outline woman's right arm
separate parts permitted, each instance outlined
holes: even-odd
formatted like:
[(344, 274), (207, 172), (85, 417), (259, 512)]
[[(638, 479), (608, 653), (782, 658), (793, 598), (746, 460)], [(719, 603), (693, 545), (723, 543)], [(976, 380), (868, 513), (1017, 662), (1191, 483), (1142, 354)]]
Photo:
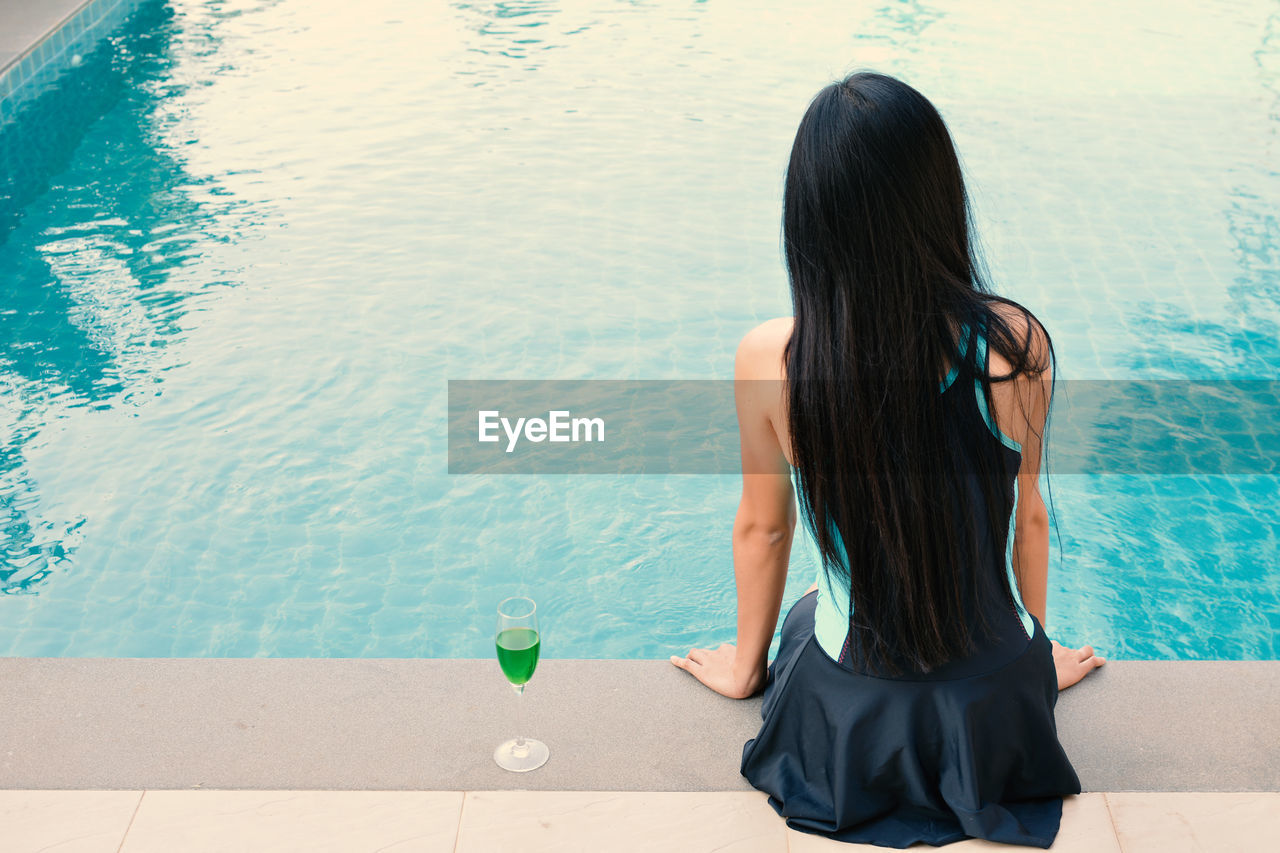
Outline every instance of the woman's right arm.
[(796, 508), (789, 467), (781, 447), (776, 424), (780, 416), (782, 383), (781, 357), (790, 333), (789, 319), (762, 324), (743, 338), (735, 362), (735, 399), (738, 416), (742, 467), (742, 493), (732, 532), (734, 573), (737, 593), (737, 644), (722, 644), (717, 650), (695, 648), (684, 657), (672, 656), (671, 663), (686, 670), (715, 691), (732, 698), (747, 698), (763, 688), (767, 677), (767, 655), (780, 613), (796, 519)]

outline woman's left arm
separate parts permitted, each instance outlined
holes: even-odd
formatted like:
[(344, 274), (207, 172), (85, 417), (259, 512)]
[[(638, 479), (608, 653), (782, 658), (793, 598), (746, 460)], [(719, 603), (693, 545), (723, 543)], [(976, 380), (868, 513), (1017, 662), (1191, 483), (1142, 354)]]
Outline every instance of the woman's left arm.
[(672, 663), (690, 672), (708, 687), (731, 698), (747, 698), (763, 688), (767, 674), (767, 657), (780, 611), (796, 518), (795, 502), (789, 471), (773, 422), (780, 416), (783, 385), (779, 378), (784, 329), (775, 320), (755, 329), (742, 340), (735, 362), (735, 398), (740, 432), (743, 490), (733, 528), (733, 552), (737, 599), (737, 645), (725, 644), (714, 650), (693, 648), (686, 657), (672, 656)]
[[(997, 401), (997, 413), (1002, 411), (1021, 447), (1021, 467), (1017, 478), (1018, 492), (1013, 549), (1013, 568), (1024, 605), (1046, 631), (1047, 580), (1049, 555), (1049, 517), (1038, 486), (1043, 450), (1042, 441), (1048, 416), (1052, 386), (1050, 355), (1047, 335), (1037, 321), (1029, 330), (1032, 361), (1044, 367), (1033, 374), (1022, 373), (1000, 391), (1008, 397)], [(1053, 639), (1051, 643), (1059, 690), (1072, 686), (1107, 660), (1097, 655), (1090, 645), (1074, 650)], [(1015, 322), (1024, 321), (1020, 315), (1011, 315)]]

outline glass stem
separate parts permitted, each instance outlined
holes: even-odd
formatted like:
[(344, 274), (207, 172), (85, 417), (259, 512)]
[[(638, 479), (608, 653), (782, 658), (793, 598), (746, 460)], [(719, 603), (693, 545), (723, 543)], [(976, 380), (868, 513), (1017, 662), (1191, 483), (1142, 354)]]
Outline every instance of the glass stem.
[(517, 695), (517, 709), (516, 713), (517, 725), (517, 735), (515, 747), (515, 752), (520, 753), (526, 749), (526, 744), (523, 735), (523, 699), (525, 684), (513, 685)]

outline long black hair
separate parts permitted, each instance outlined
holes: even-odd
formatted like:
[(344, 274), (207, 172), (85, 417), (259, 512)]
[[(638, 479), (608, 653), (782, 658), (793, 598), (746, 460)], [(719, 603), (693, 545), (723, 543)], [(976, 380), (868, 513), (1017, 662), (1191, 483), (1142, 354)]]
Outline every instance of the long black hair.
[[(801, 509), (815, 534), (825, 569), (848, 583), (851, 595), (850, 641), (881, 671), (928, 671), (967, 653), (990, 628), (982, 617), (973, 628), (964, 611), (993, 584), (1012, 595), (1005, 571), (958, 572), (961, 561), (976, 559), (980, 540), (1006, 542), (1008, 513), (999, 518), (994, 456), (977, 462), (986, 513), (948, 496), (947, 481), (973, 471), (973, 460), (960, 461), (954, 426), (945, 422), (939, 386), (951, 365), (973, 386), (975, 378), (989, 407), (992, 383), (1043, 372), (1053, 362), (1052, 344), (1037, 321), (1021, 305), (993, 294), (982, 272), (960, 165), (946, 125), (933, 105), (911, 86), (883, 74), (861, 71), (822, 89), (809, 105), (796, 134), (785, 182), (783, 237), (794, 306), (795, 328), (785, 351), (789, 427)], [(1011, 365), (1009, 374), (992, 377), (977, 361), (976, 328)], [(973, 531), (975, 519), (987, 519), (987, 531)]]

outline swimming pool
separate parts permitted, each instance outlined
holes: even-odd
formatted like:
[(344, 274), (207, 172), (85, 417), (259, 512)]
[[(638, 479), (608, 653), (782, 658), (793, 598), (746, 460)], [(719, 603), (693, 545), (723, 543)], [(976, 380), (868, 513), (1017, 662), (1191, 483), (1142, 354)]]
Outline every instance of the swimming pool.
[[(732, 638), (734, 603), (728, 534), (738, 494), (734, 476), (449, 476), (444, 452), (447, 379), (728, 379), (740, 334), (790, 307), (778, 242), (782, 170), (798, 118), (818, 86), (856, 66), (900, 75), (934, 100), (950, 123), (968, 173), (995, 282), (1041, 315), (1056, 340), (1062, 378), (1276, 378), (1280, 367), (1280, 6), (1265, 2), (1028, 4), (891, 2), (860, 12), (841, 2), (784, 11), (776, 4), (537, 2), (466, 4), (267, 2), (143, 2), (128, 25), (0, 130), (8, 183), (0, 209), (0, 370), (2, 393), (0, 655), (490, 657), (495, 604), (512, 593), (539, 600), (546, 656), (652, 658)], [(1050, 633), (1117, 658), (1275, 658), (1280, 621), (1280, 517), (1275, 476), (1058, 476), (1053, 483), (1063, 551), (1050, 565)], [(788, 604), (809, 585), (815, 569), (800, 556), (787, 587)]]

